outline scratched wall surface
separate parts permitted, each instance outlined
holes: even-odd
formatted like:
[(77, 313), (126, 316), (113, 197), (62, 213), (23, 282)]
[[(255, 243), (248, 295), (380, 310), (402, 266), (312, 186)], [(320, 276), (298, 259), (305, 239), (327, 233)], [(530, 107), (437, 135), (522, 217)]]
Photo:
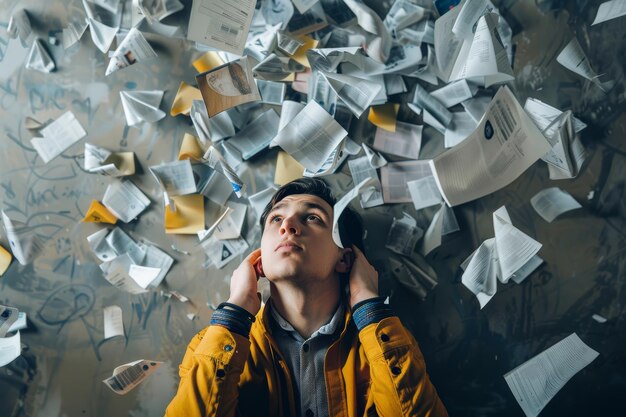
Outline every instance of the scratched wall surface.
[[(33, 263), (23, 267), (15, 261), (0, 281), (0, 304), (15, 306), (29, 315), (29, 329), (22, 331), (23, 354), (0, 372), (0, 416), (160, 416), (177, 387), (177, 368), (190, 337), (207, 325), (211, 312), (206, 303), (216, 304), (228, 297), (228, 278), (237, 261), (221, 270), (204, 269), (205, 256), (191, 237), (166, 236), (162, 230), (162, 212), (157, 184), (145, 174), (132, 178), (152, 200), (151, 208), (136, 221), (122, 227), (134, 237), (155, 243), (177, 260), (161, 286), (190, 296), (188, 305), (165, 298), (158, 292), (134, 296), (119, 291), (105, 281), (84, 239), (99, 227), (80, 222), (91, 200), (101, 198), (109, 179), (82, 170), (84, 140), (114, 150), (134, 150), (142, 168), (175, 158), (184, 132), (194, 132), (189, 120), (181, 116), (138, 128), (127, 128), (119, 98), (120, 89), (166, 90), (161, 109), (169, 109), (180, 81), (195, 83), (191, 61), (200, 54), (182, 40), (146, 35), (160, 58), (104, 77), (107, 60), (93, 45), (87, 33), (78, 46), (64, 52), (63, 47), (47, 45), (58, 67), (51, 75), (23, 69), (27, 51), (3, 30), (16, 7), (28, 8), (36, 33), (45, 39), (66, 25), (70, 10), (82, 7), (80, 1), (0, 0), (0, 207), (35, 228), (46, 242), (44, 251)], [(624, 415), (626, 322), (626, 144), (625, 88), (626, 27), (624, 18), (590, 27), (600, 1), (507, 1), (497, 2), (514, 31), (516, 92), (520, 100), (533, 96), (562, 109), (570, 109), (590, 126), (581, 135), (589, 156), (578, 179), (550, 182), (545, 164), (537, 163), (509, 187), (455, 210), (462, 230), (444, 238), (443, 245), (426, 259), (439, 275), (439, 285), (424, 302), (384, 274), (381, 287), (421, 345), (431, 377), (452, 416), (523, 416), (501, 375), (575, 331), (601, 356), (568, 383), (543, 412), (543, 416)], [(485, 239), (493, 236), (491, 213), (505, 203), (515, 225), (544, 244), (539, 254), (547, 262), (520, 285), (500, 285), (494, 299), (481, 311), (474, 296), (460, 282), (459, 264)], [(45, 166), (30, 145), (31, 134), (24, 126), (25, 116), (42, 121), (55, 118), (71, 109), (88, 132), (88, 136)], [(433, 213), (430, 209), (419, 213), (407, 205), (388, 205), (363, 212), (368, 230), (366, 245), (372, 262), (385, 261), (384, 241), (392, 216), (407, 210), (426, 226)], [(598, 73), (615, 81), (615, 88), (605, 93), (559, 66), (554, 58), (571, 37), (576, 35)], [(166, 361), (156, 373), (127, 396), (116, 396), (102, 382), (117, 365), (143, 358)], [(530, 207), (529, 200), (538, 190), (555, 185), (564, 188), (584, 206), (548, 225)], [(275, 153), (267, 152), (252, 162), (243, 177), (252, 194), (272, 183)], [(103, 341), (103, 307), (114, 303), (123, 308), (126, 337)], [(442, 151), (441, 136), (426, 127), (422, 159)], [(372, 128), (365, 122), (355, 122), (350, 133), (358, 141), (372, 139)], [(245, 235), (253, 247), (260, 237), (253, 213), (249, 213)], [(346, 166), (330, 180), (339, 191), (351, 185)], [(590, 318), (594, 312), (610, 319), (601, 325)], [(382, 13), (390, 2), (369, 2)], [(199, 317), (191, 322), (185, 314), (196, 311)], [(172, 251), (172, 244), (190, 254)], [(0, 235), (0, 242), (6, 247), (6, 235)], [(183, 21), (189, 8), (177, 18)]]

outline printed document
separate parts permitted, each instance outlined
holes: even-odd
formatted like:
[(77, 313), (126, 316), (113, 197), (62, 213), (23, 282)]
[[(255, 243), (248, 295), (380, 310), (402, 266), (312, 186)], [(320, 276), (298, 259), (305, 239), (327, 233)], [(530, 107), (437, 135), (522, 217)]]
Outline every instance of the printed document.
[(504, 375), (504, 378), (517, 401), (527, 417), (536, 417), (547, 404), (572, 377), (596, 359), (600, 354), (589, 347), (580, 339), (575, 332), (536, 356)]
[(115, 181), (108, 186), (102, 200), (102, 204), (119, 219), (125, 223), (129, 222), (136, 218), (139, 214), (145, 210), (150, 203), (150, 201), (136, 185), (129, 180)]
[(81, 139), (86, 136), (87, 133), (71, 111), (68, 111), (40, 131), (43, 136), (42, 138), (35, 138), (31, 139), (31, 143), (43, 161), (47, 163), (54, 158), (58, 156)]
[(342, 140), (347, 136), (347, 132), (338, 124), (334, 118), (315, 101), (310, 101), (276, 136), (273, 141), (306, 168), (314, 172), (319, 169)]
[(247, 37), (255, 10), (256, 0), (194, 0), (189, 23), (187, 38), (216, 49), (229, 52), (238, 55), (242, 55), (244, 50)]
[(557, 217), (565, 212), (577, 209), (582, 207), (570, 194), (557, 187), (552, 187), (543, 190), (534, 195), (530, 201), (531, 205), (540, 216), (546, 221), (550, 223)]
[(442, 195), (449, 206), (455, 206), (484, 196), (506, 186), (514, 180), (552, 147), (523, 110), (507, 86), (500, 88), (475, 131), (464, 141), (433, 159), (429, 162)]

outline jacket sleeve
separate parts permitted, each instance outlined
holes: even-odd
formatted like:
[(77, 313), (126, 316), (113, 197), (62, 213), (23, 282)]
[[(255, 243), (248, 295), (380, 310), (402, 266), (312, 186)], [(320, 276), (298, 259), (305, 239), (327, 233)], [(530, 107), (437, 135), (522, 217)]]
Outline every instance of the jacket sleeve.
[(377, 323), (373, 323), (362, 329), (359, 333), (359, 337), (369, 364), (371, 381), (370, 394), (373, 398), (377, 413), (382, 417), (403, 416), (446, 417), (448, 414), (426, 372), (424, 358), (413, 336), (404, 327), (397, 316), (386, 318)]
[(205, 417), (209, 416), (232, 417), (236, 415), (239, 394), (238, 383), (250, 350), (250, 341), (246, 338), (220, 326), (214, 325), (208, 327), (196, 335), (189, 344), (182, 362), (179, 368), (180, 382), (178, 391), (166, 410), (165, 417)]

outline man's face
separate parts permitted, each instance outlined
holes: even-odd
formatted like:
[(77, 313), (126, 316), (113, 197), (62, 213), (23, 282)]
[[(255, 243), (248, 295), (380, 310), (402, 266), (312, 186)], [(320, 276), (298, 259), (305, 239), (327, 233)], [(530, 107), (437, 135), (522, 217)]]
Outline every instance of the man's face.
[(329, 204), (319, 197), (307, 194), (294, 194), (286, 197), (274, 205), (272, 210), (267, 217), (261, 242), (262, 263), (265, 276), (273, 282), (285, 279), (294, 280), (319, 279), (334, 278), (336, 272), (345, 272), (341, 262), (343, 250), (334, 243), (331, 232), (332, 228), (333, 210)]

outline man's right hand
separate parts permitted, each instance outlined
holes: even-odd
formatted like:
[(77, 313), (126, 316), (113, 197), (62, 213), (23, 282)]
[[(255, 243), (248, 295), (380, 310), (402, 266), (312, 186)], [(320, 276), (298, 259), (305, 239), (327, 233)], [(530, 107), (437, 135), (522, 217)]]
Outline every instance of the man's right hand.
[(260, 308), (261, 302), (257, 292), (257, 286), (258, 276), (255, 268), (255, 264), (260, 261), (261, 255), (261, 249), (256, 249), (247, 256), (237, 269), (235, 269), (232, 275), (230, 285), (230, 295), (228, 302), (235, 304), (245, 309), (253, 315), (256, 315)]

